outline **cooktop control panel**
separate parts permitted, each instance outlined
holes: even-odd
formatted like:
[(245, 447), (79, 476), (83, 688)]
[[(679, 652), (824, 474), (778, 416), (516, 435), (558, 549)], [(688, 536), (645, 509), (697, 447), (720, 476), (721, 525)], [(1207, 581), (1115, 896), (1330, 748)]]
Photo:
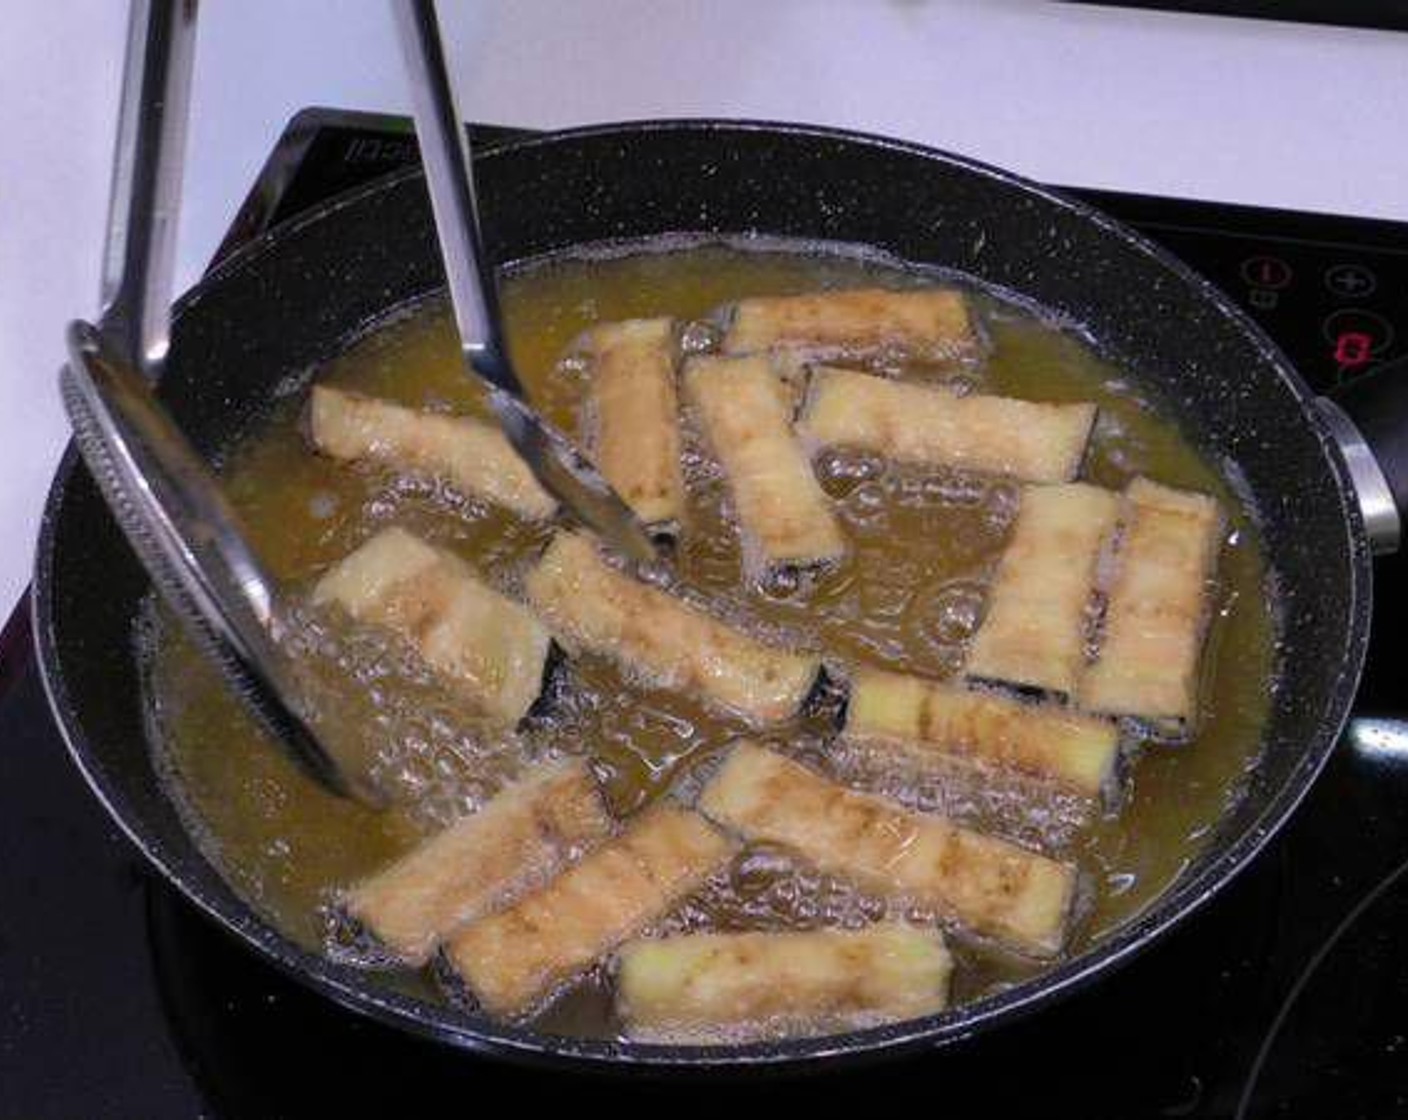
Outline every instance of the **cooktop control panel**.
[(1398, 223), (1103, 192), (1071, 190), (1125, 221), (1174, 252), (1243, 305), (1295, 363), (1312, 385), (1323, 392), (1408, 351), (1408, 237)]

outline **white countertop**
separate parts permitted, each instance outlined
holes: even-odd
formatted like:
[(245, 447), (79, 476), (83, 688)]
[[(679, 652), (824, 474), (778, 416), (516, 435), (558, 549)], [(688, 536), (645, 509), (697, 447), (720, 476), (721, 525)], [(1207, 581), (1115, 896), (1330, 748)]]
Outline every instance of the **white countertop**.
[[(739, 116), (829, 123), (909, 138), (972, 155), (1048, 181), (1408, 220), (1408, 35), (1010, 0), (480, 0), (442, 6), (465, 113), (474, 119), (542, 127), (655, 116)], [(66, 432), (55, 386), (65, 321), (94, 311), (126, 8), (115, 0), (47, 0), (8, 6), (0, 51), (0, 101), (6, 131), (0, 154), (0, 498), (0, 616), (27, 583), (39, 510)], [(207, 0), (203, 5), (178, 275), (182, 287), (200, 273), (288, 116), (310, 103), (404, 113), (407, 103), (384, 0)]]

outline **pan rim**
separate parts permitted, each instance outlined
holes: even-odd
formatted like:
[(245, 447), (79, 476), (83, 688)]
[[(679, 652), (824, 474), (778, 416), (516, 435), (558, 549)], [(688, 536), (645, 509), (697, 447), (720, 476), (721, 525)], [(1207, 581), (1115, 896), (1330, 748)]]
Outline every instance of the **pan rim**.
[[(592, 1068), (655, 1070), (684, 1067), (698, 1070), (812, 1066), (938, 1049), (1031, 1013), (1124, 964), (1207, 903), (1244, 869), (1291, 815), (1313, 783), (1345, 725), (1362, 669), (1370, 620), (1372, 569), (1365, 533), (1341, 456), (1312, 406), (1313, 393), (1265, 333), (1222, 292), (1163, 248), (1084, 202), (991, 165), (912, 142), (818, 125), (703, 118), (597, 124), (504, 141), (478, 157), (485, 161), (572, 141), (667, 132), (758, 132), (841, 142), (903, 153), (963, 169), (1040, 196), (1150, 255), (1246, 336), (1292, 395), (1318, 440), (1344, 516), (1350, 576), (1347, 649), (1313, 733), (1298, 744), (1302, 758), (1253, 821), (1190, 879), (1172, 885), (1143, 911), (1091, 949), (1025, 983), (938, 1014), (894, 1024), (817, 1037), (716, 1046), (582, 1039), (544, 1034), (380, 988), (363, 972), (311, 953), (283, 935), (233, 889), (194, 841), (191, 850), (227, 893), (212, 896), (100, 773), (100, 763), (71, 701), (60, 658), (54, 611), (54, 559), (60, 509), (80, 461), (72, 445), (66, 449), (47, 496), (39, 535), (31, 610), (41, 678), (67, 750), (98, 800), (132, 843), (195, 906), (284, 972), (353, 1011), (456, 1047), (526, 1062), (559, 1062)], [(276, 249), (309, 225), (422, 174), (416, 167), (396, 171), (333, 197), (248, 242), (218, 263), (173, 306), (174, 319), (195, 306), (231, 272)]]

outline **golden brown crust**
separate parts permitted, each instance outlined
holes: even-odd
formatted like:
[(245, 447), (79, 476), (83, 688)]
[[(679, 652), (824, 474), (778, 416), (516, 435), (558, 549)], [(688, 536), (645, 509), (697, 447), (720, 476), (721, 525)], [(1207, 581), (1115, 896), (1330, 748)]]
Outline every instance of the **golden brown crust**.
[(1079, 686), (1079, 701), (1090, 710), (1186, 725), (1195, 719), (1200, 658), (1209, 610), (1209, 590), (1223, 536), (1223, 518), (1217, 502), (1206, 495), (1171, 489), (1140, 478), (1133, 481), (1126, 490), (1125, 527), (1116, 558), (1116, 575), (1110, 590), (1098, 660), (1086, 670)]
[(1084, 666), (1086, 621), (1101, 552), (1116, 524), (1119, 504), (1116, 494), (1084, 483), (1024, 487), (1021, 506), (990, 592), (986, 615), (973, 641), (964, 669), (968, 677), (1001, 681), (1067, 695), (1073, 692)]
[(808, 458), (792, 430), (792, 397), (766, 357), (725, 358), (709, 357), (691, 360), (684, 374), (687, 393), (715, 455), (723, 465), (745, 540), (756, 543), (766, 565), (815, 564), (843, 557), (847, 545), (830, 502), (814, 475)]
[(609, 567), (585, 535), (560, 533), (527, 579), (528, 595), (535, 609), (564, 644), (592, 649), (633, 667), (663, 687), (694, 693), (760, 724), (785, 720), (796, 713), (820, 671), (820, 658), (768, 646), (663, 591)]
[(486, 585), (463, 559), (393, 526), (378, 533), (324, 574), (313, 591), (314, 603), (337, 603), (356, 620), (389, 629), (410, 643), (429, 666), (479, 712), (498, 723), (511, 726), (523, 717), (540, 692), (550, 643), (548, 633), (531, 612)]
[(846, 369), (814, 367), (798, 433), (817, 444), (850, 446), (872, 451), (894, 460), (1004, 475), (1031, 482), (1067, 482), (1079, 472), (1096, 414), (1095, 404), (1046, 403), (975, 394), (960, 396), (943, 387), (907, 383)]
[(473, 922), (449, 941), (446, 957), (485, 1009), (499, 1015), (522, 1015), (534, 1009), (559, 986), (580, 973), (622, 941), (637, 934), (698, 887), (731, 857), (735, 846), (698, 814), (668, 805), (649, 809), (615, 840), (603, 845), (538, 891), (505, 910)]
[(617, 1005), (633, 1033), (655, 1036), (723, 1029), (732, 1037), (842, 1029), (860, 1022), (870, 1025), (933, 1013), (945, 1007), (952, 962), (940, 933), (896, 922), (883, 922), (858, 930), (824, 929), (795, 932), (709, 933), (633, 941), (619, 952)]
[(926, 288), (906, 291), (859, 289), (789, 296), (748, 298), (738, 302), (723, 342), (724, 354), (741, 355), (782, 347), (801, 348), (819, 354), (858, 356), (890, 349), (921, 360), (963, 359), (977, 353), (978, 345), (965, 296), (951, 289)]
[(375, 460), (400, 471), (443, 479), (467, 495), (483, 498), (531, 520), (551, 517), (558, 507), (497, 427), (474, 417), (423, 411), (353, 392), (318, 385), (312, 388), (309, 413), (309, 432), (316, 450), (342, 461)]
[(590, 450), (599, 469), (630, 507), (647, 524), (675, 524), (684, 514), (685, 490), (682, 473), (673, 321), (664, 318), (603, 324), (593, 329), (586, 338), (593, 360), (589, 407), (592, 415)]
[(747, 742), (736, 747), (700, 799), (700, 809), (713, 819), (750, 839), (790, 846), (819, 868), (851, 879), (866, 889), (940, 908), (965, 925), (1033, 955), (1049, 955), (1060, 950), (1075, 888), (1076, 868), (1026, 850), (1012, 843), (964, 829), (940, 818), (910, 811), (889, 800), (847, 789), (774, 752)]
[(1079, 715), (1058, 705), (1026, 703), (945, 683), (864, 668), (853, 674), (845, 724), (845, 736), (903, 755), (919, 763), (945, 756), (1058, 781), (1090, 797), (1098, 796), (1111, 777), (1118, 753), (1118, 731), (1110, 721)]
[(538, 768), (503, 790), (477, 812), (449, 826), (388, 867), (347, 891), (344, 901), (347, 911), (364, 924), (407, 965), (422, 965), (440, 940), (556, 871), (610, 834), (612, 824), (586, 763), (578, 760)]

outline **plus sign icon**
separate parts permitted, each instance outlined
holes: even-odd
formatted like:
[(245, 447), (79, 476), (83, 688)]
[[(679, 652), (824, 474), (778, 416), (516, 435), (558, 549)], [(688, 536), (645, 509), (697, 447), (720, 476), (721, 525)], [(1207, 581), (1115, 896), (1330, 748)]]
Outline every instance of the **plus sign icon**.
[(1342, 263), (1329, 268), (1325, 274), (1325, 286), (1332, 294), (1344, 298), (1361, 298), (1372, 294), (1377, 285), (1375, 276), (1366, 266), (1350, 263)]

